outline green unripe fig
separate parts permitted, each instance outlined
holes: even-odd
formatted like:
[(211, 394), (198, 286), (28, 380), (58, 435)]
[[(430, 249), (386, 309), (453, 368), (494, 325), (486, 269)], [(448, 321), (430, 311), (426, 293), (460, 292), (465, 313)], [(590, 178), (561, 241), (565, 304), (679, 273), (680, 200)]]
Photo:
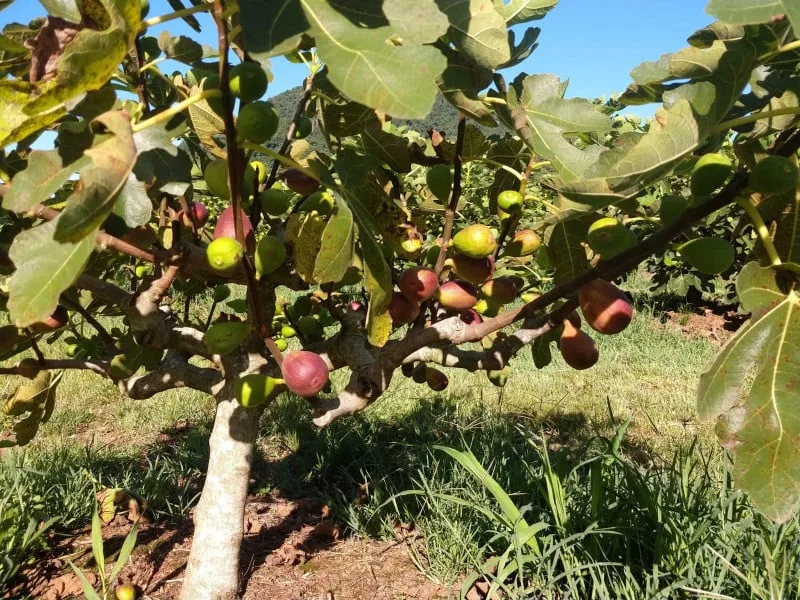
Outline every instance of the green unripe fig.
[(453, 176), (449, 166), (444, 164), (440, 164), (430, 167), (426, 175), (426, 184), (437, 199), (444, 204), (448, 202), (451, 192), (453, 181)]
[(138, 265), (135, 269), (135, 276), (140, 279), (145, 277), (149, 272), (150, 270), (148, 266), (146, 265)]
[(311, 134), (313, 127), (312, 121), (308, 117), (302, 116), (297, 120), (294, 136), (295, 139), (303, 139), (307, 137)]
[(569, 320), (565, 320), (562, 334), (560, 338), (560, 350), (563, 358), (568, 365), (577, 370), (585, 370), (595, 365), (599, 358), (599, 351), (597, 346), (593, 339), (574, 325)]
[(304, 337), (309, 338), (314, 338), (320, 336), (322, 333), (322, 328), (320, 324), (313, 316), (307, 315), (300, 317), (297, 323), (299, 330)]
[(677, 247), (677, 251), (684, 260), (701, 273), (712, 275), (720, 274), (728, 270), (733, 264), (735, 257), (735, 250), (731, 243), (721, 238), (697, 238), (684, 243)]
[(752, 191), (763, 194), (782, 194), (790, 191), (798, 185), (798, 169), (793, 160), (784, 156), (771, 155), (763, 159), (753, 167), (749, 177), (749, 186)]
[(258, 144), (262, 144), (272, 137), (277, 131), (279, 124), (279, 115), (277, 110), (270, 102), (258, 101), (243, 106), (239, 112), (236, 125), (238, 139)]
[[(523, 206), (523, 197), (517, 190), (505, 190), (498, 195), (497, 200), (497, 205), (499, 209), (509, 214), (514, 214), (520, 211)], [(501, 214), (501, 220), (504, 218)]]
[(16, 326), (8, 324), (0, 327), (0, 355), (3, 355), (11, 351), (17, 344), (20, 341), (21, 337)]
[(226, 237), (221, 237), (212, 241), (207, 248), (207, 259), (210, 266), (215, 270), (221, 272), (227, 272), (234, 269), (240, 263), (244, 256), (244, 250), (241, 245), (236, 240)]
[(118, 354), (111, 359), (109, 366), (109, 374), (112, 380), (116, 382), (120, 380), (129, 378), (136, 372), (138, 365), (132, 365), (125, 354)]
[(530, 255), (537, 251), (541, 245), (541, 240), (537, 233), (529, 229), (524, 229), (517, 232), (512, 240), (506, 245), (504, 254), (513, 257), (522, 257)]
[(250, 374), (238, 379), (235, 384), (235, 395), (239, 403), (246, 408), (259, 406), (265, 403), (273, 392), (276, 384), (280, 381), (262, 374)]
[(452, 239), (452, 244), (456, 251), (471, 258), (485, 258), (491, 256), (494, 252), (496, 248), (496, 242), (495, 237), (492, 231), (488, 226), (480, 224), (473, 224), (459, 231)]
[(279, 338), (275, 340), (275, 344), (279, 351), (282, 352), (286, 351), (288, 347), (288, 343), (285, 339), (281, 338)]
[(72, 343), (67, 345), (65, 349), (65, 353), (68, 357), (72, 358), (78, 355), (80, 350), (80, 346), (76, 343)]
[(136, 589), (132, 584), (128, 583), (121, 585), (117, 586), (115, 590), (115, 596), (116, 600), (136, 600)]
[(214, 354), (225, 355), (237, 348), (244, 342), (248, 334), (248, 327), (246, 323), (234, 321), (216, 323), (210, 326), (204, 337), (204, 342), (208, 350)]
[(266, 182), (268, 175), (268, 171), (267, 167), (263, 162), (254, 160), (249, 163), (249, 167), (255, 172), (259, 184), (262, 184)]
[(261, 202), (262, 212), (267, 216), (279, 216), (285, 214), (289, 208), (293, 193), (287, 190), (271, 188), (261, 193)]
[(501, 388), (505, 386), (507, 382), (510, 373), (510, 369), (506, 367), (501, 370), (492, 370), (487, 372), (488, 380), (494, 385)]
[(213, 298), (214, 302), (219, 303), (224, 301), (229, 298), (231, 293), (230, 288), (226, 285), (222, 284), (217, 286), (216, 286), (213, 292)]
[(693, 195), (698, 196), (708, 196), (724, 184), (731, 174), (733, 170), (733, 162), (726, 156), (719, 153), (710, 153), (702, 156), (696, 163), (693, 168), (690, 181), (690, 189)]
[(281, 329), (281, 336), (286, 339), (292, 338), (296, 336), (296, 330), (292, 326), (288, 325), (284, 325)]
[[(203, 90), (220, 90), (220, 81), (219, 76), (215, 74), (207, 75), (202, 83)], [(211, 109), (219, 116), (223, 116), (224, 112), (224, 105), (223, 107), (221, 96), (216, 96), (207, 98), (206, 101)]]
[(689, 204), (687, 199), (682, 196), (676, 195), (669, 195), (661, 197), (659, 214), (662, 226), (669, 226), (680, 218), (686, 210)]
[(232, 94), (246, 103), (256, 101), (266, 93), (268, 84), (268, 78), (261, 66), (253, 62), (245, 62), (231, 68), (230, 72), (229, 87)]
[(260, 276), (268, 275), (276, 270), (286, 262), (286, 248), (282, 241), (275, 236), (267, 235), (260, 240), (257, 244), (254, 257), (255, 269)]
[(209, 162), (204, 169), (204, 178), (210, 192), (214, 196), (224, 199), (228, 199), (230, 195), (228, 184), (228, 167), (227, 162), (223, 159), (216, 159)]
[(303, 202), (300, 209), (305, 212), (310, 212), (315, 211), (322, 216), (327, 216), (332, 213), (335, 205), (335, 199), (329, 191), (325, 190), (317, 190), (308, 196)]
[(307, 316), (311, 314), (313, 307), (313, 303), (311, 299), (307, 294), (303, 296), (299, 296), (294, 302), (292, 306), (295, 315), (299, 317)]
[(589, 228), (587, 236), (587, 242), (593, 251), (601, 255), (603, 259), (607, 260), (627, 250), (635, 245), (635, 236), (621, 222), (614, 218), (607, 217), (596, 220)]

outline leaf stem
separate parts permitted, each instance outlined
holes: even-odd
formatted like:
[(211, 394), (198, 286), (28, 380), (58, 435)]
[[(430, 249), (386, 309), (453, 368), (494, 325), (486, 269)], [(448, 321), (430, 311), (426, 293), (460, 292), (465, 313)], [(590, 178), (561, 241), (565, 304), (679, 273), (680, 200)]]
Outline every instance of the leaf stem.
[(198, 95), (193, 95), (148, 119), (132, 125), (132, 132), (137, 133), (157, 124), (167, 121), (193, 104), (199, 101), (207, 98), (220, 96), (222, 92), (216, 89), (202, 91)]
[(746, 116), (721, 122), (713, 128), (712, 133), (719, 133), (732, 128), (748, 124), (778, 116), (789, 115), (800, 115), (800, 108), (796, 107), (784, 107), (771, 110), (763, 111)]
[(436, 262), (435, 269), (437, 276), (441, 277), (448, 251), (448, 246), (452, 236), (453, 227), (456, 210), (462, 193), (462, 179), (463, 149), (466, 126), (466, 118), (464, 114), (459, 111), (457, 135), (454, 158), (453, 157), (454, 172), (452, 193), (449, 204), (445, 212), (445, 220), (440, 251)]
[(318, 180), (319, 176), (311, 170), (301, 165), (289, 157), (281, 154), (267, 147), (256, 144), (246, 142), (241, 145), (246, 149), (262, 153), (272, 158), (287, 167), (295, 169), (308, 176)]
[(185, 17), (199, 12), (208, 11), (211, 7), (210, 5), (203, 3), (198, 5), (183, 9), (170, 13), (142, 21), (140, 31), (144, 31), (150, 27), (164, 23), (173, 20)]
[(800, 40), (796, 40), (785, 45), (779, 47), (775, 50), (764, 54), (758, 57), (758, 61), (764, 63), (781, 54), (787, 52), (800, 49)]
[(759, 211), (749, 197), (741, 196), (737, 201), (740, 206), (746, 211), (762, 244), (770, 260), (772, 266), (780, 265), (782, 262), (773, 241), (765, 222)]

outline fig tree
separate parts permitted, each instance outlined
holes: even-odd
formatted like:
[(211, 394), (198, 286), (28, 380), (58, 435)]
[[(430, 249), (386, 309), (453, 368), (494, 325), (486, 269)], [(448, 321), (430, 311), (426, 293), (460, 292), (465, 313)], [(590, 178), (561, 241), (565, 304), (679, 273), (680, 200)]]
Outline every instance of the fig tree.
[[(229, 206), (219, 214), (213, 235), (215, 239), (222, 238), (230, 238), (235, 240), (236, 236), (233, 207)], [(245, 212), (241, 210), (242, 231), (244, 236), (246, 248), (248, 252), (252, 252), (255, 246), (255, 236), (251, 221)]]
[(303, 196), (307, 196), (316, 190), (320, 185), (317, 180), (294, 168), (290, 168), (283, 172), (282, 178), (286, 186), (291, 190)]
[(68, 312), (65, 307), (58, 305), (53, 313), (43, 321), (33, 324), (30, 328), (35, 334), (49, 333), (57, 330), (65, 326), (69, 319)]
[(221, 237), (212, 241), (207, 248), (206, 253), (209, 265), (215, 270), (224, 273), (235, 269), (242, 260), (244, 256), (244, 250), (240, 244), (234, 239), (227, 237)]
[(305, 116), (301, 116), (297, 121), (294, 134), (295, 139), (303, 139), (309, 136), (312, 132), (313, 126), (311, 119)]
[(580, 287), (578, 295), (578, 301), (585, 319), (592, 328), (603, 334), (616, 334), (624, 330), (631, 323), (633, 312), (632, 305), (625, 294), (610, 282), (600, 279), (596, 279)]
[(599, 358), (599, 351), (597, 345), (591, 337), (575, 326), (568, 320), (565, 320), (563, 331), (560, 338), (560, 349), (562, 356), (567, 364), (571, 367), (577, 370), (585, 370), (595, 365)]
[(273, 272), (283, 265), (286, 260), (287, 255), (285, 246), (281, 240), (274, 236), (268, 235), (262, 238), (257, 244), (255, 252), (254, 260), (256, 272), (261, 276), (267, 275)]
[(609, 259), (627, 250), (635, 245), (635, 235), (626, 228), (621, 222), (614, 218), (606, 217), (594, 221), (588, 230), (587, 241), (592, 250), (601, 255), (603, 259)]
[(492, 258), (471, 258), (461, 254), (457, 254), (448, 259), (447, 264), (452, 267), (458, 277), (476, 285), (481, 284), (492, 276), (494, 272), (494, 262)]
[(691, 266), (702, 273), (714, 275), (727, 271), (733, 264), (735, 257), (735, 250), (732, 244), (725, 239), (704, 237), (690, 240), (677, 247), (677, 251), (683, 259), (687, 261)]
[(21, 337), (16, 326), (10, 324), (0, 327), (0, 356), (10, 352), (17, 344), (20, 341)]
[(250, 62), (244, 62), (231, 68), (230, 72), (229, 89), (234, 96), (241, 99), (245, 103), (252, 102), (262, 97), (267, 92), (268, 80), (267, 75), (258, 63)]
[(503, 211), (510, 214), (518, 213), (523, 208), (523, 197), (517, 190), (505, 190), (498, 195), (497, 200), (497, 206)]
[(238, 139), (256, 144), (262, 144), (274, 136), (278, 129), (279, 123), (279, 115), (277, 110), (270, 102), (258, 101), (246, 105), (241, 108), (238, 114), (236, 125)]
[(496, 302), (502, 305), (512, 302), (516, 298), (517, 288), (515, 281), (510, 277), (500, 277), (488, 280), (480, 289), (482, 295), (489, 300)]
[(794, 161), (790, 158), (776, 155), (770, 155), (758, 162), (753, 168), (749, 177), (749, 186), (752, 191), (764, 194), (782, 194), (790, 191), (798, 185), (798, 169)]
[(524, 229), (517, 232), (512, 240), (506, 245), (504, 254), (513, 257), (522, 257), (530, 255), (537, 251), (541, 245), (541, 241), (537, 233), (529, 229)]
[(457, 252), (472, 258), (485, 258), (491, 256), (494, 252), (496, 248), (496, 242), (495, 237), (492, 231), (488, 226), (480, 224), (473, 224), (459, 231), (452, 239), (452, 245)]
[(437, 199), (444, 204), (447, 204), (450, 196), (453, 182), (453, 176), (449, 166), (444, 164), (438, 164), (429, 168), (426, 174), (426, 184)]
[(216, 159), (209, 162), (204, 169), (204, 178), (207, 186), (211, 194), (222, 199), (227, 199), (231, 196), (228, 185), (228, 168), (227, 161), (223, 159)]
[(392, 319), (393, 326), (397, 327), (401, 325), (412, 323), (418, 317), (420, 310), (420, 306), (418, 302), (408, 298), (400, 292), (393, 292), (388, 308), (388, 311)]
[(426, 267), (415, 267), (405, 271), (401, 276), (399, 281), (398, 286), (402, 294), (410, 300), (417, 302), (423, 302), (431, 298), (436, 292), (439, 286), (438, 278), (434, 270)]
[(307, 397), (313, 396), (323, 389), (328, 382), (328, 368), (326, 363), (319, 355), (309, 351), (299, 351), (286, 354), (281, 365), (282, 376), (287, 387), (293, 392), (300, 396)]
[(259, 374), (250, 374), (238, 379), (235, 384), (235, 395), (239, 403), (246, 408), (255, 407), (265, 403), (273, 392), (275, 387), (280, 381), (268, 376)]
[(206, 332), (203, 340), (205, 345), (210, 352), (214, 354), (224, 355), (229, 353), (241, 345), (247, 337), (248, 333), (248, 327), (246, 323), (238, 321), (223, 321), (211, 325)]
[(452, 280), (441, 285), (437, 291), (436, 297), (441, 306), (448, 311), (457, 312), (461, 313), (470, 309), (477, 303), (478, 299), (477, 291), (471, 283), (457, 280)]
[(719, 153), (709, 153), (702, 156), (696, 163), (693, 168), (690, 181), (690, 188), (693, 195), (698, 196), (708, 196), (724, 184), (731, 174), (733, 170), (733, 162), (726, 156)]
[(440, 392), (447, 388), (449, 381), (446, 375), (440, 371), (434, 368), (426, 367), (425, 372), (425, 381), (430, 389), (437, 392)]
[(265, 216), (279, 216), (285, 214), (289, 208), (293, 193), (287, 190), (273, 187), (261, 193), (261, 208)]

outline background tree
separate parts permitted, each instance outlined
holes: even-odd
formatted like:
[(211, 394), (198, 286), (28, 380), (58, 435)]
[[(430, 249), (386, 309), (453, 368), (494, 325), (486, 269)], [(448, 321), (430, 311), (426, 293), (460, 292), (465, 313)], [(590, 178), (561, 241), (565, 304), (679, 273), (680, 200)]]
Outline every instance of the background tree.
[[(233, 598), (237, 595), (243, 511), (258, 420), (268, 400), (285, 389), (306, 397), (319, 427), (362, 410), (384, 395), (397, 371), (442, 390), (449, 382), (438, 366), (486, 371), (490, 381), (500, 383), (512, 357), (530, 345), (536, 366), (547, 366), (553, 343), (574, 368), (589, 368), (598, 358), (591, 334), (619, 334), (633, 317), (629, 300), (611, 282), (652, 256), (670, 252), (690, 272), (713, 276), (741, 263), (735, 286), (749, 322), (725, 347), (701, 380), (697, 406), (702, 417), (717, 418), (720, 440), (734, 455), (736, 481), (766, 515), (781, 522), (800, 502), (798, 462), (797, 265), (798, 48), (794, 34), (800, 15), (788, 0), (780, 6), (754, 0), (712, 1), (708, 8), (720, 21), (690, 36), (688, 48), (636, 68), (622, 104), (664, 103), (647, 125), (609, 116), (618, 107), (565, 97), (566, 84), (553, 75), (521, 75), (508, 84), (497, 71), (519, 63), (535, 49), (539, 30), (529, 26), (518, 42), (510, 28), (543, 18), (556, 0), (327, 2), (323, 0), (172, 2), (177, 12), (146, 19), (147, 6), (123, 0), (46, 1), (47, 19), (4, 29), (0, 80), (3, 196), (0, 231), (3, 275), (1, 357), (11, 361), (1, 372), (31, 378), (8, 398), (3, 411), (16, 418), (16, 444), (26, 444), (53, 410), (60, 370), (87, 369), (112, 379), (134, 400), (186, 385), (217, 399), (210, 458), (182, 594), (186, 598)], [(308, 64), (309, 73), (287, 128), (266, 95), (270, 58), (280, 54)], [(186, 36), (147, 36), (147, 27), (180, 17), (197, 29), (199, 12), (210, 12), (218, 30), (218, 49), (212, 52)], [(429, 131), (426, 137), (395, 123), (427, 116), (439, 93), (460, 112), (456, 132)], [(750, 238), (749, 244), (713, 237), (720, 214), (736, 222), (728, 238)], [(52, 357), (42, 343), (69, 335), (68, 357)], [(57, 133), (53, 150), (31, 149), (37, 138), (47, 130)], [(160, 56), (184, 63), (187, 68), (167, 75), (159, 70)], [(339, 390), (330, 385), (328, 371), (349, 370), (349, 381)], [(691, 173), (684, 189), (669, 184), (672, 173)], [(233, 291), (232, 314), (212, 313)], [(506, 134), (488, 136), (476, 125), (505, 128)], [(315, 131), (325, 144), (314, 147), (303, 139)], [(212, 296), (210, 314), (194, 310)], [(30, 348), (37, 358), (12, 359)]]

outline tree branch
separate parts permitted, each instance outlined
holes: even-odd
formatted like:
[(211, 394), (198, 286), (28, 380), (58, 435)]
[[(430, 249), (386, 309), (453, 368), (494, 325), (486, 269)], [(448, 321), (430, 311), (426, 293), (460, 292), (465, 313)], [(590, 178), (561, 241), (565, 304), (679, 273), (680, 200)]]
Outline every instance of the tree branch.
[(465, 136), (466, 118), (463, 113), (459, 113), (459, 115), (455, 153), (453, 162), (454, 166), (453, 187), (450, 202), (445, 212), (445, 220), (442, 238), (441, 250), (437, 259), (435, 267), (435, 271), (437, 275), (441, 275), (448, 252), (448, 245), (451, 239), (455, 214), (462, 191), (462, 162), (464, 138)]
[(199, 367), (189, 363), (185, 355), (176, 351), (169, 351), (158, 368), (143, 375), (131, 377), (118, 383), (120, 391), (133, 399), (146, 399), (166, 390), (186, 387), (213, 395), (224, 383), (223, 374), (214, 369)]

